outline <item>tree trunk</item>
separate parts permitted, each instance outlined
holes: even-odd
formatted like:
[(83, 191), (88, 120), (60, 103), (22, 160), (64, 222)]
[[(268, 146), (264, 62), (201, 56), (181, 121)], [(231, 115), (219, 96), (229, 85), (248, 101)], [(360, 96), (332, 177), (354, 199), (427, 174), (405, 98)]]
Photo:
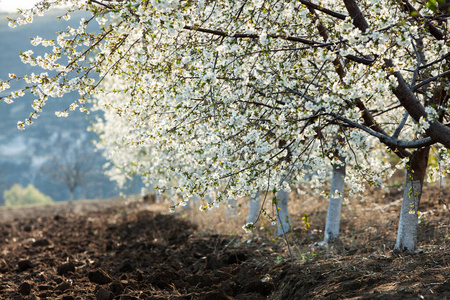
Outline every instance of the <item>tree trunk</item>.
[[(339, 237), (340, 224), (341, 208), (344, 192), (346, 169), (345, 163), (342, 167), (342, 165), (333, 164), (331, 184), (329, 202), (326, 220), (326, 224), (325, 229), (324, 238), (322, 245), (332, 241)], [(338, 159), (342, 161), (342, 157)]]
[(162, 199), (160, 191), (155, 189), (154, 192), (155, 198), (155, 202), (159, 204), (162, 203)]
[(260, 209), (260, 206), (261, 198), (259, 190), (255, 193), (255, 195), (251, 197), (250, 201), (250, 205), (247, 218), (246, 223), (250, 223), (254, 224), (257, 221)]
[(441, 191), (445, 189), (446, 183), (446, 177), (443, 173), (442, 153), (440, 153), (438, 159), (439, 159), (438, 163), (439, 163), (438, 167), (439, 175), (439, 183)]
[(281, 190), (277, 192), (277, 196), (278, 200), (276, 204), (277, 214), (277, 236), (281, 236), (291, 230), (291, 228), (288, 210), (289, 193), (283, 190)]
[(236, 199), (232, 198), (230, 199), (228, 199), (227, 203), (226, 218), (229, 219), (235, 216), (236, 214), (236, 209), (237, 203)]
[(193, 202), (192, 199), (193, 198), (185, 200), (185, 204), (186, 205), (182, 206), (182, 210), (185, 212), (191, 209), (191, 202)]
[(427, 147), (414, 152), (409, 161), (409, 166), (406, 173), (406, 179), (401, 210), (396, 244), (395, 246), (395, 250), (400, 251), (404, 251), (415, 252), (417, 248), (418, 211), (422, 189), (428, 162), (428, 158), (430, 147)]
[(175, 195), (172, 188), (170, 188), (166, 190), (166, 196), (169, 198), (165, 201), (168, 201), (171, 205), (175, 205), (177, 204), (177, 200), (175, 199)]
[(74, 189), (70, 189), (69, 193), (70, 192), (69, 204), (70, 203), (72, 203), (74, 199)]
[(195, 195), (189, 200), (193, 203), (192, 204), (193, 208), (198, 208), (200, 203), (200, 200), (199, 196)]

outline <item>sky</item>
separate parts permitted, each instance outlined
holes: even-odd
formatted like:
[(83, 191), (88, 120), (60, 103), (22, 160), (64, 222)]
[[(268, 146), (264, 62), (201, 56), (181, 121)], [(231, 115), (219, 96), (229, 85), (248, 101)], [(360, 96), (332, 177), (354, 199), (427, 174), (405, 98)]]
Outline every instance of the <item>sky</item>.
[(17, 12), (17, 8), (26, 9), (26, 8), (30, 8), (39, 0), (0, 0), (0, 12)]

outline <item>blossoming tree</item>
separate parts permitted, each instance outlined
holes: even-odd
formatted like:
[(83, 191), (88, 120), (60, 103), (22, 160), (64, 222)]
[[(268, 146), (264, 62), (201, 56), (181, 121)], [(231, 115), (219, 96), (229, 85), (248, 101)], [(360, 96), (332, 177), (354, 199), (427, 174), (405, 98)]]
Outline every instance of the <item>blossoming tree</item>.
[[(47, 55), (34, 57), (32, 49), (21, 53), (22, 62), (39, 66), (52, 72), (24, 75), (11, 73), (9, 79), (0, 81), (0, 92), (8, 89), (12, 80), (24, 80), (28, 86), (1, 98), (10, 104), (28, 91), (36, 96), (29, 118), (17, 124), (22, 130), (39, 116), (47, 101), (75, 90), (81, 95), (67, 110), (56, 112), (61, 118), (77, 108), (86, 111), (85, 102), (94, 98), (94, 108), (105, 112), (104, 118), (94, 126), (100, 137), (99, 147), (105, 148), (109, 159), (117, 168), (110, 174), (120, 181), (128, 174), (135, 173), (164, 189), (175, 179), (175, 189), (183, 193), (186, 199), (194, 195), (205, 196), (217, 191), (215, 202), (202, 205), (203, 209), (227, 199), (254, 194), (260, 187), (272, 191), (289, 190), (288, 183), (301, 182), (311, 169), (318, 171), (311, 184), (326, 181), (329, 162), (338, 170), (345, 165), (346, 184), (351, 195), (361, 190), (367, 182), (373, 184), (391, 175), (394, 168), (389, 157), (393, 152), (403, 159), (401, 166), (408, 168), (396, 249), (414, 251), (416, 247), (417, 210), (426, 169), (429, 146), (440, 145), (441, 165), (429, 174), (448, 172), (450, 139), (448, 92), (449, 67), (448, 18), (445, 3), (428, 2), (425, 6), (406, 1), (323, 1), (319, 4), (307, 0), (291, 1), (233, 0), (229, 1), (134, 0), (126, 1), (98, 0), (54, 0), (39, 2), (34, 9), (22, 11), (22, 16), (9, 22), (12, 27), (32, 22), (34, 16), (60, 4), (71, 4), (62, 18), (67, 20), (73, 11), (86, 10), (92, 13), (92, 18), (80, 20), (80, 26), (60, 32), (56, 40), (32, 38), (32, 44), (51, 48)], [(90, 32), (90, 24), (96, 21), (100, 26), (100, 32)]]

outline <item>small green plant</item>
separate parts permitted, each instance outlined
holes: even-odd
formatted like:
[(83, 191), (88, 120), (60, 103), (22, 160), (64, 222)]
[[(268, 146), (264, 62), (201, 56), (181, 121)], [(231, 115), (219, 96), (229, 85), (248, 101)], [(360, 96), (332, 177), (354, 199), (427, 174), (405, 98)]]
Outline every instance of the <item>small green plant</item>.
[(9, 207), (22, 205), (35, 204), (46, 204), (54, 202), (50, 197), (42, 193), (36, 188), (31, 184), (30, 184), (25, 188), (19, 184), (14, 184), (9, 190), (5, 190), (3, 196), (5, 200), (5, 205)]
[(317, 257), (321, 252), (317, 253), (313, 253), (310, 251), (306, 251), (304, 252), (300, 250), (298, 250), (296, 262), (307, 261), (311, 260)]
[(279, 263), (283, 262), (283, 258), (281, 254), (278, 254), (275, 260), (276, 263)]

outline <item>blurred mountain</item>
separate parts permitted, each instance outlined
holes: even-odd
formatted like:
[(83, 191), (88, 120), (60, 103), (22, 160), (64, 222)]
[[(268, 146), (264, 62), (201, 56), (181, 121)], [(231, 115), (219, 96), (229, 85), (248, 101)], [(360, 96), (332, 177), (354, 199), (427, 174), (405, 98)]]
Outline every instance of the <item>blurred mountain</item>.
[[(59, 118), (53, 113), (57, 110), (65, 110), (77, 97), (78, 93), (72, 93), (62, 98), (49, 99), (45, 108), (40, 117), (31, 126), (27, 126), (25, 131), (20, 131), (16, 128), (18, 120), (23, 121), (33, 112), (31, 105), (34, 95), (27, 94), (10, 105), (0, 100), (0, 203), (1, 205), (4, 190), (16, 183), (26, 186), (30, 183), (34, 185), (42, 192), (50, 196), (56, 201), (69, 199), (69, 189), (65, 183), (54, 176), (55, 172), (48, 171), (62, 165), (54, 162), (74, 153), (84, 152), (79, 157), (89, 164), (89, 172), (83, 173), (84, 178), (75, 190), (74, 197), (87, 199), (115, 197), (119, 192), (115, 186), (101, 171), (103, 166), (106, 162), (99, 152), (95, 152), (91, 141), (96, 139), (96, 135), (86, 130), (94, 116), (77, 111), (71, 112), (68, 118)], [(36, 55), (42, 55), (44, 50), (51, 51), (51, 47), (46, 48), (32, 46), (29, 38), (39, 36), (50, 39), (56, 39), (56, 32), (67, 28), (67, 26), (78, 27), (81, 17), (89, 18), (88, 14), (83, 12), (74, 13), (69, 21), (59, 21), (55, 18), (63, 13), (57, 10), (48, 13), (45, 17), (35, 17), (33, 24), (13, 28), (9, 28), (7, 18), (15, 15), (0, 14), (0, 78), (7, 79), (9, 73), (15, 73), (18, 77), (26, 74), (43, 72), (40, 68), (23, 64), (19, 57), (20, 51), (33, 50)], [(24, 82), (15, 82), (11, 87), (18, 88), (24, 86)], [(0, 93), (1, 97), (12, 91), (8, 90)], [(130, 192), (137, 193), (140, 187), (135, 187)], [(80, 148), (74, 152), (70, 145)], [(71, 157), (72, 161), (77, 158)]]

